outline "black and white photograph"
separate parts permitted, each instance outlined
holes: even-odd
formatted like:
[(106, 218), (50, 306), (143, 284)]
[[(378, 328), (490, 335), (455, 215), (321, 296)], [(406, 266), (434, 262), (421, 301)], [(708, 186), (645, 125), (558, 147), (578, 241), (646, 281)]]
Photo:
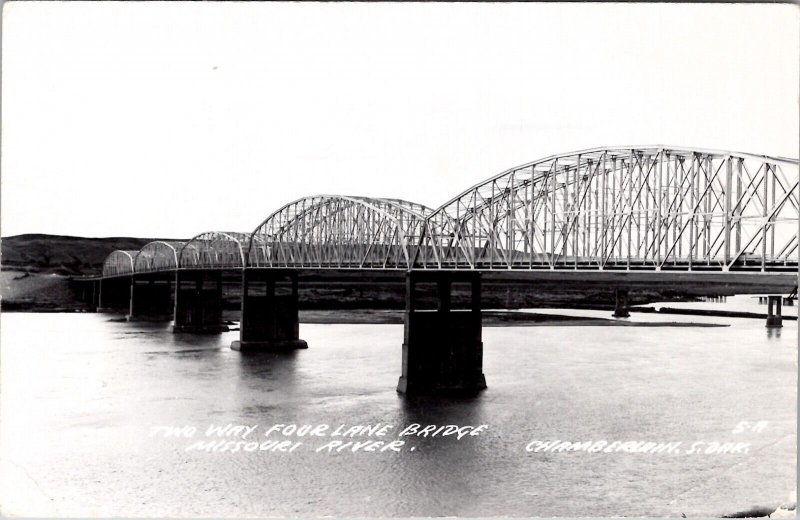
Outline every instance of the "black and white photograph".
[(795, 518), (797, 493), (798, 291), (800, 244), (800, 12), (794, 3), (149, 2), (15, 1), (2, 5), (2, 138), (0, 154), (0, 513), (3, 517), (164, 518)]

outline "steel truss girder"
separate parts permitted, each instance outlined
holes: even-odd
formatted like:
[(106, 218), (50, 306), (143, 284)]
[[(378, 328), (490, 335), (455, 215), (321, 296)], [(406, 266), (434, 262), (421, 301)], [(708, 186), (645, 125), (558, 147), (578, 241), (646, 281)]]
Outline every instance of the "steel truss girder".
[(362, 268), (409, 268), (421, 238), (425, 217), (432, 212), (430, 208), (403, 200), (330, 195), (320, 195), (299, 199), (284, 206), (265, 219), (252, 234), (247, 256), (247, 265), (254, 267), (317, 267)]
[(681, 269), (726, 270), (742, 268), (766, 271), (798, 264), (798, 160), (741, 153), (660, 146), (634, 146), (592, 149), (550, 156), (506, 171), (468, 189), (436, 210), (405, 200), (317, 194), (290, 202), (267, 217), (253, 233), (205, 232), (185, 242), (152, 241), (139, 251), (113, 251), (104, 262), (103, 276), (181, 269), (263, 267), (393, 269)]
[(104, 277), (132, 274), (134, 270), (134, 259), (139, 252), (138, 250), (116, 250), (109, 254), (106, 258), (103, 265), (102, 273)]
[(246, 252), (250, 239), (250, 233), (228, 232), (205, 232), (189, 240), (178, 252), (178, 266), (183, 269), (230, 268), (240, 268), (244, 266)]
[(141, 273), (167, 271), (172, 271), (178, 269), (178, 252), (185, 244), (185, 242), (177, 241), (154, 241), (147, 244), (139, 250), (134, 259), (134, 273)]
[(720, 151), (653, 146), (639, 147), (600, 148), (552, 156), (514, 168), (470, 188), (435, 211), (427, 218), (422, 242), (413, 266), (419, 268), (519, 269), (524, 268), (576, 269), (591, 266), (599, 269), (637, 266), (650, 269), (703, 267), (724, 270), (757, 264), (765, 271), (773, 264), (797, 264), (798, 160)]

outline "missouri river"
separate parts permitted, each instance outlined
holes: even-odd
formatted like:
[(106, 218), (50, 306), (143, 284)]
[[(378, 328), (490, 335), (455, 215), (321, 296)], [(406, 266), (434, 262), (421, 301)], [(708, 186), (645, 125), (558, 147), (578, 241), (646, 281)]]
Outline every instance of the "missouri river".
[[(484, 367), (488, 389), (475, 399), (408, 398), (396, 393), (404, 326), (392, 324), (300, 324), (300, 334), (310, 348), (289, 354), (244, 355), (228, 348), (239, 332), (208, 336), (171, 333), (167, 324), (128, 323), (108, 314), (3, 314), (0, 319), (2, 383), (0, 429), (3, 513), (43, 516), (349, 516), (718, 516), (757, 507), (775, 508), (794, 501), (796, 454), (797, 321), (784, 321), (784, 329), (769, 333), (760, 319), (632, 314), (631, 322), (716, 323), (726, 327), (637, 327), (549, 325), (483, 327)], [(690, 306), (767, 312), (753, 297), (736, 297), (725, 303), (697, 303)], [(608, 317), (609, 311), (557, 311), (576, 316)]]

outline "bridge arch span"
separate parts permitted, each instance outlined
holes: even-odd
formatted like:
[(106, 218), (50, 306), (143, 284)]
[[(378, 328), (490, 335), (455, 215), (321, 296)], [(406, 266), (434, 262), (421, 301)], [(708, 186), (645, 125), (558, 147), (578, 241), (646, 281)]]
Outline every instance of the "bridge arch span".
[(189, 240), (178, 252), (178, 267), (184, 269), (225, 268), (240, 268), (244, 266), (246, 253), (250, 238), (250, 233), (230, 232), (206, 232), (198, 235)]
[(132, 274), (134, 270), (134, 259), (139, 251), (137, 250), (115, 250), (107, 256), (104, 262), (102, 272), (103, 277), (109, 277)]
[(134, 258), (134, 273), (141, 273), (176, 270), (178, 266), (178, 253), (185, 243), (180, 241), (153, 241), (142, 247)]
[(415, 258), (414, 267), (502, 269), (529, 268), (658, 269), (746, 269), (765, 270), (768, 266), (797, 265), (798, 160), (727, 151), (659, 146), (597, 148), (550, 156), (505, 171), (457, 195), (427, 217), (421, 250), (434, 253)]
[(270, 215), (252, 233), (248, 251), (248, 265), (252, 267), (298, 267), (377, 268), (409, 268), (419, 244), (425, 219), (433, 210), (422, 205), (402, 200), (332, 195), (317, 195), (296, 200), (287, 204)]

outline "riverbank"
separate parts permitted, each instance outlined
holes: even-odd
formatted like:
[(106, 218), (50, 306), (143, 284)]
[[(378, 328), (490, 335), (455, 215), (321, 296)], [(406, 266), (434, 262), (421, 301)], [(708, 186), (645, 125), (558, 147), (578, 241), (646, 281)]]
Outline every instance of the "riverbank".
[[(305, 309), (301, 309), (301, 321), (307, 323), (336, 323), (343, 324), (376, 323), (403, 323), (402, 287), (391, 290), (386, 287), (363, 286), (346, 289), (315, 283), (303, 288), (302, 298)], [(512, 304), (507, 310), (484, 310), (483, 321), (485, 326), (535, 326), (539, 325), (596, 326), (644, 326), (649, 327), (672, 326), (707, 326), (711, 325), (679, 321), (635, 322), (610, 318), (613, 306), (608, 300), (608, 296), (591, 293), (574, 293), (567, 299), (564, 294), (551, 294), (548, 290), (535, 289), (539, 293), (529, 296), (527, 308), (598, 310), (609, 311), (609, 318), (591, 318), (539, 312), (517, 312)], [(95, 312), (91, 304), (81, 300), (70, 282), (71, 277), (51, 272), (35, 272), (20, 270), (0, 270), (0, 307), (3, 312)], [(706, 316), (728, 318), (766, 319), (766, 313), (743, 312), (715, 309), (691, 309), (639, 304), (630, 308), (630, 312), (692, 316)], [(227, 319), (238, 320), (238, 294), (228, 294), (225, 303)], [(506, 303), (502, 297), (489, 293), (485, 299), (487, 304), (499, 309)], [(797, 320), (795, 312), (784, 312), (784, 320)], [(358, 308), (359, 302), (370, 302), (365, 306), (375, 305), (371, 308)], [(665, 299), (675, 302), (687, 299), (674, 297)], [(524, 287), (519, 291), (531, 291), (532, 287)], [(238, 287), (232, 287), (231, 293), (238, 292)]]
[[(610, 318), (580, 317), (558, 314), (508, 310), (485, 310), (482, 314), (482, 325), (492, 327), (566, 326), (615, 326), (638, 327), (720, 327), (725, 325), (706, 323), (680, 322), (635, 322)], [(404, 320), (403, 311), (391, 310), (309, 310), (299, 312), (299, 319), (300, 323), (319, 324), (402, 324)]]
[(149, 242), (157, 239), (129, 237), (118, 237), (96, 238), (41, 234), (24, 234), (2, 238), (0, 243), (3, 270), (19, 270), (34, 273), (52, 273), (65, 276), (98, 274), (102, 272), (103, 263), (108, 255), (115, 250), (138, 250)]
[(91, 305), (80, 300), (70, 285), (68, 276), (50, 272), (41, 273), (19, 270), (2, 270), (0, 274), (0, 308), (4, 312), (14, 311), (19, 312), (88, 312), (93, 310)]
[[(650, 327), (728, 327), (726, 324), (666, 321), (650, 322), (630, 321), (617, 319), (581, 316), (573, 316), (566, 314), (540, 313), (528, 311), (506, 310), (489, 310), (482, 313), (482, 323), (484, 327), (521, 327), (544, 326), (595, 326)], [(299, 310), (299, 322), (303, 324), (359, 325), (376, 324), (395, 324), (402, 325), (404, 321), (404, 312), (397, 310), (342, 309), (338, 310)], [(229, 331), (239, 331), (239, 315), (231, 310), (223, 313), (224, 323), (229, 326)], [(124, 316), (109, 314), (109, 322), (127, 322)]]
[(137, 250), (154, 239), (130, 237), (95, 238), (40, 234), (24, 234), (0, 238), (2, 265), (0, 273), (0, 296), (2, 311), (47, 312), (84, 312), (92, 310), (90, 305), (81, 301), (69, 283), (70, 276), (95, 275), (101, 273), (104, 260), (114, 250)]
[[(95, 308), (79, 294), (79, 288), (70, 282), (69, 276), (52, 272), (37, 272), (30, 270), (0, 270), (0, 292), (2, 311), (29, 312), (91, 312)], [(405, 309), (405, 284), (402, 279), (380, 282), (358, 278), (335, 280), (319, 280), (312, 277), (300, 280), (300, 309), (319, 310), (323, 309), (336, 310), (386, 309), (399, 310)], [(562, 308), (613, 309), (614, 294), (612, 288), (583, 290), (573, 286), (567, 290), (530, 284), (498, 283), (488, 283), (483, 286), (482, 297), (484, 308), (505, 309), (534, 308)], [(238, 276), (229, 276), (224, 281), (223, 309), (238, 310), (240, 306), (241, 284)], [(654, 291), (637, 292), (631, 296), (632, 303), (644, 304), (656, 301), (684, 301), (686, 299)], [(116, 291), (116, 297), (110, 301), (106, 300), (106, 305), (123, 310), (127, 307), (126, 282), (104, 289), (105, 298)]]

